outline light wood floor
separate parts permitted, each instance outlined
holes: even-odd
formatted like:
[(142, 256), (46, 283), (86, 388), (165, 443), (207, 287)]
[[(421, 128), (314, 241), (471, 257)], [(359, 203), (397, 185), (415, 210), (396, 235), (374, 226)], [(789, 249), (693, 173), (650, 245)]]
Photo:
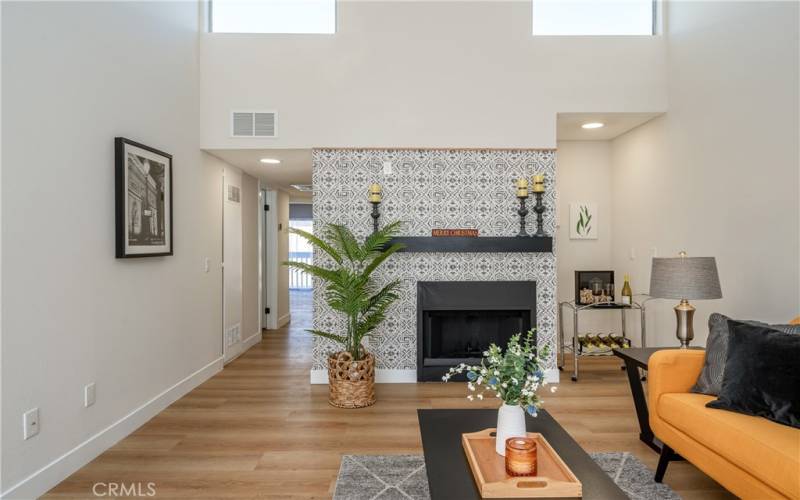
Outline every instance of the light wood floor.
[[(302, 300), (292, 312), (294, 324), (281, 330), (264, 332), (263, 340), (220, 372), (50, 491), (45, 498), (93, 498), (92, 485), (97, 482), (154, 482), (158, 498), (331, 498), (342, 454), (422, 454), (416, 408), (467, 408), (496, 406), (496, 402), (470, 403), (464, 399), (465, 386), (457, 383), (391, 384), (377, 386), (378, 403), (370, 408), (358, 410), (335, 409), (327, 404), (327, 387), (308, 384), (312, 338), (301, 329), (310, 323), (310, 307)], [(567, 376), (556, 393), (546, 396), (545, 407), (587, 451), (631, 451), (654, 470), (658, 455), (638, 441), (638, 427), (625, 375), (616, 359), (587, 359), (580, 383), (572, 383)], [(733, 498), (689, 463), (671, 463), (665, 481), (685, 499)]]

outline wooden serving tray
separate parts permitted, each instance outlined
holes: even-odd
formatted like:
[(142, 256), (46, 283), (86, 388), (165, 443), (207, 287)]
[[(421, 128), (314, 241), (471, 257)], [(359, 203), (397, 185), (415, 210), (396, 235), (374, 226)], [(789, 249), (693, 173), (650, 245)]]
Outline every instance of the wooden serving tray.
[(540, 433), (527, 433), (527, 437), (535, 439), (537, 443), (538, 476), (517, 477), (509, 476), (505, 470), (505, 458), (496, 453), (495, 446), (494, 427), (477, 432), (462, 434), (462, 443), (479, 492), (482, 498), (543, 498), (582, 497), (582, 484)]

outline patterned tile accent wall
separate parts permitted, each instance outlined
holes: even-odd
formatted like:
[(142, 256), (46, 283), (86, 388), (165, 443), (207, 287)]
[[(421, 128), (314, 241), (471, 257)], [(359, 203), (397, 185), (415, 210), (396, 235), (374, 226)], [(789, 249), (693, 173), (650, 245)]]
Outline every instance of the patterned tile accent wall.
[[(555, 235), (555, 150), (355, 150), (319, 149), (313, 151), (314, 219), (315, 229), (328, 222), (345, 224), (362, 238), (371, 231), (371, 206), (367, 201), (369, 184), (376, 182), (383, 186), (382, 221), (402, 220), (405, 224), (403, 236), (429, 236), (434, 228), (477, 228), (482, 236), (513, 236), (519, 230), (514, 182), (522, 175), (530, 179), (536, 172), (546, 175), (544, 227), (547, 234)], [(551, 358), (548, 368), (555, 368), (556, 320), (556, 257), (554, 253), (398, 253), (383, 265), (376, 277), (383, 283), (398, 277), (402, 279), (401, 298), (392, 307), (386, 321), (368, 347), (376, 356), (378, 369), (416, 369), (416, 281), (444, 281), (537, 280), (537, 310), (538, 344), (551, 346)], [(342, 319), (326, 305), (321, 293), (314, 293), (314, 327), (323, 330), (336, 331), (342, 328)], [(314, 369), (326, 370), (326, 355), (335, 349), (329, 341), (317, 337), (314, 349)], [(323, 252), (315, 251), (314, 259), (325, 265), (331, 263)], [(393, 175), (383, 175), (383, 161), (392, 161)], [(314, 289), (321, 292), (321, 283), (315, 280)]]

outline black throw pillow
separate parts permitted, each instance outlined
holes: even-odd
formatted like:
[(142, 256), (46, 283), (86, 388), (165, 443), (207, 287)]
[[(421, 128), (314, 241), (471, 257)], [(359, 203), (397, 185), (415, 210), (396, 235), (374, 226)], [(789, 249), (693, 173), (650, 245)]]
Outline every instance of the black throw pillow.
[(729, 321), (730, 335), (722, 385), (718, 399), (708, 402), (706, 407), (728, 410), (754, 416), (760, 416), (785, 425), (800, 428), (800, 336), (784, 333), (768, 327)]
[[(716, 396), (720, 394), (728, 348), (729, 329), (728, 322), (732, 319), (719, 313), (712, 313), (708, 319), (709, 335), (707, 339), (704, 366), (695, 384), (689, 392), (699, 393)], [(766, 327), (786, 333), (800, 334), (800, 325), (783, 325), (779, 324), (769, 325), (763, 322), (747, 320), (734, 320), (743, 323)]]

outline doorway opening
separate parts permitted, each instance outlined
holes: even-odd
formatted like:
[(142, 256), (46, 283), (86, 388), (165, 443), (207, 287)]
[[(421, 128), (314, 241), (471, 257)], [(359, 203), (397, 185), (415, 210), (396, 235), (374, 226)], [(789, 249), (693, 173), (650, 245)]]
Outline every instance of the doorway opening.
[[(289, 274), (290, 313), (296, 324), (301, 321), (303, 327), (310, 327), (313, 303), (313, 280), (311, 274), (301, 269), (291, 268)], [(289, 228), (298, 229), (313, 234), (312, 207), (311, 203), (290, 203), (289, 210)], [(300, 262), (313, 265), (313, 248), (306, 239), (296, 234), (289, 233), (289, 261)]]

